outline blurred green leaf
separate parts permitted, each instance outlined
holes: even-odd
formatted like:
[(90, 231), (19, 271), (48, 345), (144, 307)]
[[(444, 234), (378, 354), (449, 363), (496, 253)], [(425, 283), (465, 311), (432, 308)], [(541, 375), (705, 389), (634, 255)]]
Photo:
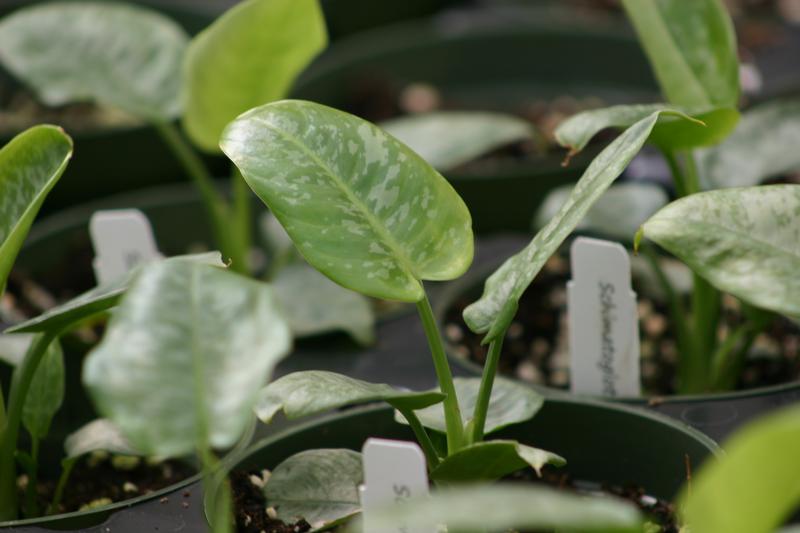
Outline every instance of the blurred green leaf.
[(0, 21), (0, 60), (13, 74), (35, 90), (45, 105), (56, 106), (89, 100), (121, 109), (136, 116), (155, 121), (171, 120), (180, 114), (180, 69), (189, 37), (177, 23), (155, 11), (141, 7), (114, 2), (49, 2), (18, 10)]
[(134, 447), (149, 455), (169, 457), (191, 453), (205, 447), (228, 448), (238, 440), (248, 423), (260, 389), (267, 380), (278, 361), (288, 353), (291, 340), (288, 326), (276, 310), (276, 299), (270, 286), (214, 267), (187, 261), (166, 261), (145, 266), (115, 311), (102, 341), (86, 358), (83, 379), (101, 413), (118, 425)]
[(296, 263), (287, 266), (279, 271), (272, 284), (286, 318), (295, 337), (301, 337), (339, 330), (345, 331), (357, 342), (363, 345), (373, 344), (375, 337), (375, 320), (370, 301), (363, 296), (338, 285), (305, 263)]
[(363, 479), (362, 458), (360, 453), (345, 449), (315, 449), (298, 453), (288, 458), (274, 469), (264, 489), (267, 505), (275, 509), (280, 520), (291, 523), (303, 518), (316, 530), (330, 527), (359, 512), (361, 508), (358, 488)]
[(65, 382), (65, 372), (62, 347), (57, 339), (51, 342), (36, 369), (23, 405), (22, 418), (23, 425), (31, 435), (41, 440), (47, 436), (53, 418), (61, 406), (64, 398)]
[[(576, 227), (574, 231), (586, 231), (603, 237), (626, 242), (632, 242), (635, 235), (641, 225), (659, 209), (668, 203), (669, 199), (663, 188), (653, 183), (639, 182), (628, 182), (614, 185), (605, 192), (590, 209)], [(545, 225), (553, 218), (572, 192), (572, 186), (567, 185), (551, 191), (542, 203), (534, 222), (534, 229), (538, 230)]]
[[(539, 410), (543, 404), (544, 398), (531, 388), (503, 378), (498, 378), (494, 382), (485, 424), (485, 435), (510, 425), (531, 419)], [(455, 378), (454, 382), (456, 393), (462, 412), (467, 413), (473, 413), (480, 388), (480, 378)], [(416, 414), (423, 426), (445, 433), (446, 429), (444, 410), (442, 405), (435, 404), (417, 411)], [(399, 413), (395, 413), (396, 421), (406, 424), (406, 419)]]
[(379, 124), (382, 129), (411, 148), (437, 170), (445, 171), (469, 162), (491, 151), (511, 143), (532, 138), (534, 134), (533, 126), (529, 122), (517, 117), (499, 113), (466, 111), (441, 111), (396, 118)]
[[(385, 528), (389, 530), (400, 522), (409, 527), (428, 527), (432, 524), (446, 524), (450, 533), (483, 533), (487, 531), (498, 532), (514, 529), (523, 530), (547, 530), (613, 533), (641, 533), (643, 522), (639, 512), (632, 504), (615, 499), (584, 496), (554, 489), (548, 487), (501, 483), (438, 489), (429, 496), (390, 504), (371, 513), (370, 522), (376, 530)], [(356, 523), (346, 529), (350, 533), (361, 533), (360, 524)]]
[(7, 278), (32, 223), (45, 198), (61, 176), (72, 154), (72, 140), (57, 126), (42, 125), (31, 128), (16, 136), (0, 150), (0, 296), (4, 290)]
[(721, 0), (621, 0), (636, 31), (666, 98), (673, 104), (691, 109), (716, 107), (733, 108), (738, 107), (739, 91), (739, 68), (736, 39), (733, 24)]
[(446, 280), (460, 276), (472, 262), (473, 240), (469, 211), (449, 183), (414, 152), (375, 126), (354, 116), (317, 104), (301, 101), (282, 101), (253, 109), (238, 118), (226, 128), (220, 146), (237, 166), (250, 186), (276, 216), (310, 264), (341, 285), (375, 297), (405, 301), (419, 301), (424, 295), (420, 280)]
[(384, 401), (397, 408), (416, 410), (443, 401), (444, 395), (438, 391), (429, 391), (417, 392), (400, 390), (385, 384), (370, 383), (327, 371), (303, 371), (286, 375), (264, 387), (259, 396), (255, 411), (262, 422), (269, 423), (278, 412), (283, 410), (287, 418), (292, 419), (319, 413), (349, 405), (379, 401)]
[(542, 468), (549, 463), (558, 467), (567, 463), (563, 458), (553, 453), (521, 444), (515, 441), (503, 440), (495, 440), (472, 444), (445, 458), (431, 473), (431, 478), (437, 481), (446, 482), (465, 482), (494, 481), (512, 473), (527, 467), (533, 468), (539, 474)]
[(123, 435), (117, 426), (107, 419), (96, 419), (86, 424), (68, 436), (64, 442), (65, 451), (68, 459), (74, 459), (93, 452), (100, 451), (125, 455), (142, 455), (134, 449)]
[(772, 532), (782, 525), (800, 503), (800, 479), (797, 474), (800, 468), (800, 408), (794, 406), (761, 418), (745, 426), (724, 443), (725, 454), (705, 464), (693, 478), (690, 490), (685, 488), (679, 500), (680, 513), (691, 532), (702, 533), (741, 533)]
[(722, 291), (730, 293), (758, 307), (800, 317), (800, 189), (800, 185), (778, 185), (736, 189), (726, 189), (695, 194), (671, 203), (653, 216), (643, 226), (643, 234), (684, 261), (689, 267)]
[(773, 101), (760, 105), (745, 112), (740, 123), (732, 135), (723, 143), (718, 146), (698, 153), (699, 174), (704, 186), (709, 189), (755, 186), (767, 179), (779, 176), (785, 173), (800, 170), (800, 150), (797, 149), (800, 138), (800, 99)]
[(285, 97), (297, 76), (328, 43), (324, 20), (317, 0), (246, 0), (233, 7), (192, 40), (185, 58), (184, 69), (186, 81), (184, 86), (186, 107), (184, 118), (184, 126), (191, 139), (203, 149), (218, 153), (220, 136), (228, 123), (247, 110)]

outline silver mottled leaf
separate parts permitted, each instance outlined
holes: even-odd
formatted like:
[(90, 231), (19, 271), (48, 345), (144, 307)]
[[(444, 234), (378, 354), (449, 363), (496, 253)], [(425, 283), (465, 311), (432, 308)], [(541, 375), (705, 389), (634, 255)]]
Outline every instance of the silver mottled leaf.
[(406, 301), (419, 301), (424, 295), (420, 280), (446, 280), (460, 276), (472, 261), (473, 241), (469, 211), (449, 183), (414, 152), (375, 126), (354, 116), (317, 104), (301, 101), (282, 101), (256, 108), (237, 118), (224, 132), (220, 147), (237, 166), (250, 186), (278, 218), (308, 262), (339, 284), (371, 296)]
[(164, 15), (146, 8), (114, 2), (90, 2), (53, 2), (31, 6), (17, 11), (0, 21), (0, 60), (12, 73), (34, 89), (46, 105), (57, 106), (79, 101), (93, 100), (150, 120), (169, 120), (180, 114), (181, 64), (189, 37), (180, 26)]
[(86, 424), (68, 436), (64, 442), (64, 446), (67, 458), (76, 458), (97, 451), (105, 451), (110, 453), (126, 455), (141, 455), (125, 438), (117, 426), (107, 419), (96, 419)]
[(116, 424), (136, 448), (147, 454), (169, 457), (190, 453), (204, 445), (225, 448), (235, 444), (247, 425), (259, 391), (280, 359), (288, 353), (290, 342), (289, 328), (277, 311), (275, 297), (269, 286), (214, 267), (186, 261), (165, 261), (145, 266), (115, 311), (102, 341), (86, 358), (83, 378), (100, 412)]
[(554, 253), (603, 193), (623, 171), (647, 140), (660, 114), (656, 112), (630, 127), (609, 145), (594, 159), (576, 185), (571, 194), (559, 211), (535, 237), (527, 247), (507, 260), (499, 269), (488, 278), (482, 297), (464, 310), (464, 320), (474, 332), (487, 333), (484, 341), (489, 341), (504, 333), (516, 312), (519, 299), (550, 256)]
[(274, 469), (264, 489), (267, 505), (276, 509), (278, 518), (286, 522), (294, 522), (303, 517), (315, 529), (331, 526), (359, 512), (360, 508), (360, 500), (358, 488), (363, 479), (362, 458), (360, 453), (344, 449), (316, 449), (298, 453), (288, 458)]
[(493, 440), (476, 443), (461, 449), (445, 458), (431, 473), (431, 478), (437, 481), (448, 482), (466, 482), (495, 481), (502, 477), (530, 466), (539, 474), (544, 466), (550, 464), (558, 467), (566, 464), (565, 459), (558, 455), (544, 450), (521, 444), (515, 441), (505, 440)]
[(691, 268), (719, 289), (765, 309), (800, 317), (800, 195), (800, 185), (780, 185), (737, 189), (726, 189), (695, 194), (671, 203), (653, 216), (643, 225), (644, 235), (680, 258)]
[(385, 401), (396, 407), (412, 409), (419, 409), (442, 401), (444, 395), (438, 391), (429, 391), (417, 392), (400, 390), (385, 384), (370, 383), (327, 371), (303, 371), (289, 374), (267, 385), (261, 392), (255, 409), (260, 421), (267, 423), (281, 410), (291, 419), (315, 414), (348, 405), (378, 401)]

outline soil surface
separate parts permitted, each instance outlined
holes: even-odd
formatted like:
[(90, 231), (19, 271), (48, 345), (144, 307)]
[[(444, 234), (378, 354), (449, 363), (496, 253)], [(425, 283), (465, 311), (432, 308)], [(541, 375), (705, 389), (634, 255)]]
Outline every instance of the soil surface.
[[(522, 470), (504, 479), (511, 482), (543, 484), (560, 489), (583, 494), (600, 494), (621, 498), (635, 504), (642, 512), (648, 521), (661, 527), (661, 533), (678, 533), (679, 529), (674, 507), (671, 503), (648, 496), (642, 487), (632, 486), (620, 487), (575, 481), (569, 474), (560, 469), (545, 467), (542, 472), (542, 478), (538, 478), (532, 470)], [(302, 533), (310, 531), (311, 527), (304, 519), (290, 525), (275, 519), (275, 510), (269, 507), (262, 490), (264, 480), (268, 478), (268, 471), (258, 472), (236, 471), (231, 476), (234, 499), (237, 529), (238, 533)], [(544, 531), (525, 531), (519, 533), (552, 533)], [(341, 527), (333, 531), (342, 531)]]
[[(152, 463), (138, 457), (113, 456), (103, 453), (94, 453), (81, 460), (72, 471), (57, 512), (62, 513), (77, 511), (118, 502), (149, 494), (177, 483), (194, 475), (195, 470), (187, 464), (177, 461), (169, 461)], [(37, 504), (41, 512), (52, 503), (58, 479), (44, 479), (37, 483)], [(25, 505), (28, 476), (23, 474), (18, 477), (19, 499), (21, 505)]]
[[(506, 335), (499, 365), (502, 374), (534, 384), (564, 389), (569, 387), (569, 359), (566, 299), (566, 283), (570, 277), (568, 261), (560, 256), (553, 256), (521, 299), (518, 312)], [(634, 275), (633, 286), (639, 296), (638, 306), (641, 346), (642, 391), (650, 395), (667, 395), (677, 393), (677, 370), (678, 352), (666, 306), (660, 302), (646, 296), (639, 279)], [(778, 384), (800, 379), (800, 327), (787, 319), (777, 318), (754, 342), (736, 385), (737, 390)], [(485, 361), (487, 348), (480, 345), (481, 336), (473, 334), (462, 320), (463, 309), (478, 297), (478, 293), (466, 295), (457, 300), (446, 313), (444, 332), (456, 355), (482, 366)], [(738, 300), (725, 294), (722, 301), (723, 319), (717, 334), (721, 340), (743, 319)]]

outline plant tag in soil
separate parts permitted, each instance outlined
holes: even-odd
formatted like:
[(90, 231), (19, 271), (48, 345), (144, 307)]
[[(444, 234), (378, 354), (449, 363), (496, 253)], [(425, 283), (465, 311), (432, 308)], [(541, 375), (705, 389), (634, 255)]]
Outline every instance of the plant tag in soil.
[(571, 391), (575, 393), (610, 396), (640, 396), (640, 346), (637, 313), (636, 295), (631, 286), (630, 258), (625, 248), (618, 243), (595, 239), (578, 237), (571, 246), (572, 280), (567, 284), (571, 383)]
[(396, 503), (400, 503), (412, 497), (416, 498), (428, 495), (429, 489), (425, 457), (417, 443), (371, 438), (365, 442), (362, 452), (363, 456), (364, 484), (360, 488), (360, 496), (363, 512), (364, 532), (375, 533), (436, 533), (437, 529), (433, 525), (425, 528), (412, 528), (399, 523), (391, 529), (375, 529), (370, 522), (370, 511)]
[(95, 254), (93, 265), (97, 282), (101, 285), (116, 280), (136, 266), (162, 257), (157, 248), (152, 228), (148, 219), (142, 212), (136, 209), (96, 211), (90, 219), (89, 230)]

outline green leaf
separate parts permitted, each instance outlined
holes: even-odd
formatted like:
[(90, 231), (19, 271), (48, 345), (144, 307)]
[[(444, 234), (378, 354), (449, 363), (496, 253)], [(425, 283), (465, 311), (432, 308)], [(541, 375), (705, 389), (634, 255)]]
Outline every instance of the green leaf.
[(723, 446), (727, 453), (704, 465), (693, 478), (690, 493), (684, 489), (679, 506), (683, 519), (691, 531), (706, 533), (748, 533), (774, 531), (783, 524), (800, 502), (800, 481), (796, 473), (800, 470), (800, 408), (795, 406), (764, 417), (747, 425), (732, 436)]
[(375, 317), (369, 300), (363, 296), (338, 285), (305, 263), (296, 263), (281, 269), (273, 282), (273, 288), (295, 337), (308, 336), (338, 330), (346, 331), (356, 341), (363, 345), (373, 344), (375, 337)]
[(800, 150), (796, 150), (800, 137), (800, 99), (772, 101), (758, 106), (744, 113), (741, 121), (732, 135), (723, 143), (716, 147), (700, 152), (698, 158), (701, 178), (708, 189), (754, 186), (769, 178), (800, 169)]
[(23, 405), (22, 418), (22, 423), (30, 434), (39, 439), (45, 438), (48, 433), (53, 418), (63, 403), (65, 384), (65, 372), (63, 354), (60, 344), (56, 338), (50, 344), (36, 369)]
[(469, 162), (491, 151), (511, 143), (532, 138), (534, 133), (532, 124), (517, 117), (499, 113), (463, 111), (442, 111), (396, 118), (379, 124), (382, 129), (404, 143), (421, 156), (432, 166), (442, 172)]
[(739, 96), (739, 69), (736, 40), (733, 24), (722, 2), (717, 0), (623, 0), (623, 5), (636, 31), (666, 98), (673, 104), (689, 108), (718, 107), (737, 108)]
[[(142, 267), (138, 267), (126, 275), (112, 282), (94, 288), (70, 300), (48, 310), (34, 318), (8, 328), (5, 332), (10, 333), (57, 331), (63, 331), (91, 316), (110, 309), (116, 305), (121, 297), (128, 289), (140, 271)], [(222, 263), (220, 251), (172, 257), (163, 261), (169, 263), (182, 261), (221, 267), (226, 266)]]
[(86, 424), (68, 436), (64, 442), (64, 446), (67, 459), (73, 459), (97, 451), (103, 451), (116, 454), (129, 455), (142, 455), (128, 441), (122, 434), (118, 427), (106, 419), (96, 419)]
[(31, 128), (16, 136), (0, 150), (0, 295), (4, 290), (7, 277), (33, 221), (45, 198), (61, 176), (72, 154), (72, 140), (59, 127), (44, 125)]
[(696, 194), (673, 202), (658, 212), (643, 225), (644, 235), (683, 260), (689, 267), (722, 291), (730, 293), (758, 307), (794, 316), (800, 316), (800, 191), (800, 185), (778, 185), (738, 189), (727, 189)]
[(0, 22), (0, 60), (14, 75), (33, 88), (45, 104), (55, 106), (89, 100), (121, 109), (138, 117), (158, 121), (169, 120), (180, 114), (180, 68), (189, 37), (177, 23), (153, 10), (114, 2), (54, 2), (29, 7), (15, 12)]
[[(659, 209), (669, 202), (668, 196), (662, 187), (652, 183), (640, 182), (629, 182), (615, 185), (607, 190), (590, 209), (574, 230), (587, 231), (611, 239), (630, 242), (641, 225)], [(534, 229), (539, 229), (555, 216), (559, 209), (566, 201), (572, 190), (572, 186), (568, 185), (552, 190), (541, 205), (534, 222)]]
[(288, 326), (276, 310), (276, 300), (269, 286), (220, 269), (188, 261), (166, 261), (145, 266), (113, 315), (103, 340), (86, 358), (83, 379), (101, 413), (118, 425), (134, 447), (147, 454), (167, 457), (183, 455), (205, 447), (226, 448), (234, 444), (247, 426), (260, 389), (267, 380), (278, 361), (288, 353), (291, 341)]
[(218, 151), (220, 136), (226, 125), (239, 115), (250, 108), (284, 98), (293, 84), (296, 77), (327, 44), (327, 36), (323, 17), (317, 0), (247, 0), (233, 7), (192, 40), (184, 61), (186, 110), (184, 116), (184, 126), (191, 139), (205, 150)]
[(504, 333), (516, 312), (518, 300), (550, 256), (554, 253), (594, 204), (640, 150), (654, 127), (660, 112), (656, 112), (630, 127), (602, 151), (591, 163), (560, 210), (523, 250), (510, 258), (494, 273), (488, 278), (482, 297), (464, 310), (464, 319), (471, 329), (478, 333), (487, 333), (484, 342), (488, 342)]
[(317, 104), (301, 101), (283, 101), (252, 109), (227, 126), (221, 142), (222, 149), (237, 166), (250, 186), (272, 211), (310, 264), (341, 285), (375, 297), (403, 301), (418, 301), (425, 296), (420, 280), (446, 280), (461, 276), (471, 262), (473, 253), (471, 219), (466, 206), (447, 181), (414, 152), (370, 123), (351, 115)]
[(292, 419), (319, 413), (348, 405), (380, 401), (385, 401), (396, 408), (416, 410), (441, 402), (445, 396), (438, 391), (420, 392), (398, 390), (386, 384), (374, 384), (326, 371), (304, 371), (289, 374), (269, 384), (261, 391), (256, 408), (256, 414), (262, 422), (269, 423), (278, 412), (283, 410), (287, 418)]
[[(529, 530), (548, 530), (614, 533), (632, 532), (641, 533), (642, 517), (634, 506), (621, 500), (581, 495), (540, 486), (501, 483), (492, 485), (487, 484), (438, 489), (429, 496), (390, 504), (371, 513), (370, 522), (376, 530), (390, 530), (401, 522), (408, 527), (428, 527), (432, 524), (446, 524), (450, 533), (482, 533), (486, 531)], [(361, 533), (360, 525), (355, 524), (346, 530), (350, 533)]]
[[(506, 379), (498, 378), (494, 382), (485, 424), (485, 435), (510, 425), (528, 420), (537, 413), (543, 404), (544, 398), (531, 388)], [(481, 378), (454, 378), (454, 384), (459, 404), (463, 413), (472, 413), (477, 401)], [(446, 429), (443, 406), (439, 405), (432, 405), (415, 412), (423, 426), (444, 433)], [(406, 419), (399, 413), (395, 413), (396, 421), (406, 424)]]
[(547, 464), (558, 466), (566, 464), (565, 460), (556, 454), (508, 440), (496, 440), (472, 444), (445, 458), (431, 473), (431, 478), (438, 482), (461, 482), (494, 481), (526, 467), (530, 467), (540, 474), (541, 468)]
[(361, 508), (358, 487), (363, 481), (362, 458), (360, 453), (345, 449), (314, 449), (291, 456), (273, 470), (264, 490), (268, 505), (276, 509), (278, 518), (286, 522), (295, 522), (302, 517), (315, 529), (330, 527), (359, 512)]
[(637, 105), (621, 105), (587, 111), (574, 115), (561, 123), (555, 132), (556, 141), (563, 146), (569, 148), (572, 155), (581, 151), (596, 134), (607, 128), (626, 128), (656, 112), (661, 111), (662, 115), (651, 133), (649, 141), (664, 149), (671, 150), (691, 148), (718, 143), (734, 130), (739, 118), (739, 112), (734, 109), (716, 109), (688, 114), (682, 110), (662, 104), (641, 104)]

